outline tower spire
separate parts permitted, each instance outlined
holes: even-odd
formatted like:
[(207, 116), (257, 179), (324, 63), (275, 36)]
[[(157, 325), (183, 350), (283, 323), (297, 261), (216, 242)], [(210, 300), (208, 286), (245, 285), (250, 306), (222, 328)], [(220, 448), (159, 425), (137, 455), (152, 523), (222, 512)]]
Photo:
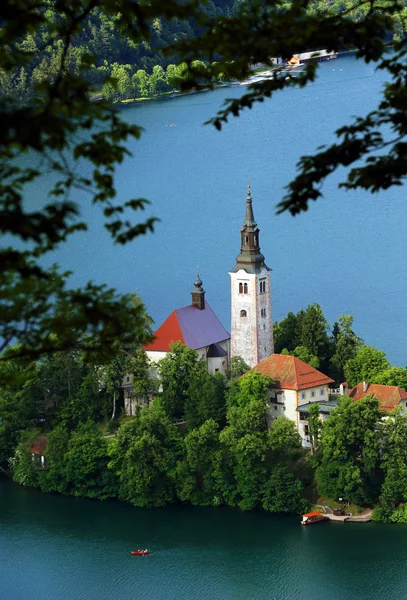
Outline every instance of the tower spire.
[(246, 198), (246, 210), (245, 219), (243, 225), (243, 226), (250, 227), (257, 227), (254, 217), (252, 204), (252, 200), (250, 184), (248, 184), (248, 190)]
[(271, 270), (264, 264), (264, 257), (260, 251), (259, 238), (259, 229), (254, 217), (251, 190), (249, 183), (246, 201), (245, 216), (241, 231), (241, 245), (240, 252), (236, 260), (236, 264), (234, 268), (231, 272), (236, 272), (242, 269), (249, 273), (259, 273), (263, 267), (268, 271)]

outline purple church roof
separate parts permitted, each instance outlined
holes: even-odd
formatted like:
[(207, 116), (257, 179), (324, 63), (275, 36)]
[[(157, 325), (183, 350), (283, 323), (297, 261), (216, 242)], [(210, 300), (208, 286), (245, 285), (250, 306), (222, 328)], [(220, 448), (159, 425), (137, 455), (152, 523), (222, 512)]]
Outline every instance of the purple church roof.
[(230, 339), (230, 335), (225, 329), (207, 302), (205, 302), (205, 309), (201, 310), (196, 305), (190, 305), (186, 307), (175, 310), (158, 329), (155, 333), (155, 339), (144, 346), (144, 350), (166, 352), (170, 351), (170, 344), (179, 340), (188, 347), (196, 350), (197, 349)]

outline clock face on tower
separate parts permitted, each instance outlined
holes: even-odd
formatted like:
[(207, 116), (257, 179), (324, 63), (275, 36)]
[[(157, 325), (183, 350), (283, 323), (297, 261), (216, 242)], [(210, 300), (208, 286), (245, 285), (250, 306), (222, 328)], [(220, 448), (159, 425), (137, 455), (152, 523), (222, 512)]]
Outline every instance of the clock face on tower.
[(240, 252), (236, 259), (236, 266), (230, 271), (231, 281), (231, 356), (241, 356), (251, 368), (274, 352), (273, 336), (270, 274), (271, 270), (265, 263), (264, 257), (261, 253), (259, 243), (259, 230), (254, 218), (250, 186), (248, 186), (245, 217), (241, 231), (241, 243)]

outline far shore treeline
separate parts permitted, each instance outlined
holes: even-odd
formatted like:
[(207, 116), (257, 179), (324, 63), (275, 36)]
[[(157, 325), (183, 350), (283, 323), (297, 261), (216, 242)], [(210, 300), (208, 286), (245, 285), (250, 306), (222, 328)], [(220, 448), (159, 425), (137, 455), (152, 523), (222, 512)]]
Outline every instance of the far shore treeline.
[[(146, 354), (139, 348), (125, 348), (117, 344), (115, 357), (104, 367), (86, 362), (80, 352), (58, 352), (24, 365), (13, 360), (0, 361), (2, 381), (10, 381), (0, 389), (0, 464), (2, 471), (19, 484), (40, 488), (43, 492), (55, 492), (99, 500), (118, 499), (140, 507), (160, 507), (176, 503), (188, 503), (201, 506), (229, 506), (247, 510), (259, 509), (276, 513), (305, 511), (318, 501), (330, 505), (341, 497), (357, 511), (365, 507), (376, 507), (372, 516), (378, 521), (407, 522), (407, 416), (398, 409), (389, 415), (382, 414), (377, 400), (369, 397), (357, 402), (347, 397), (340, 398), (338, 406), (324, 422), (320, 421), (317, 408), (310, 413), (309, 424), (313, 452), (303, 449), (294, 422), (280, 416), (267, 428), (267, 388), (273, 382), (257, 373), (245, 373), (249, 369), (239, 357), (232, 359), (227, 378), (220, 374), (210, 375), (195, 351), (176, 342), (169, 354), (159, 363), (157, 372), (151, 370)], [(363, 380), (407, 388), (407, 369), (391, 366), (383, 352), (365, 345), (352, 329), (352, 317), (342, 315), (330, 330), (320, 306), (314, 304), (275, 323), (276, 351), (297, 356), (340, 382), (345, 378), (351, 386)], [(122, 382), (125, 375), (132, 375), (137, 404), (134, 416), (124, 415)]]
[[(180, 59), (176, 50), (168, 50), (184, 40), (191, 40), (202, 34), (202, 28), (194, 18), (167, 20), (158, 16), (151, 21), (149, 37), (138, 42), (125, 36), (117, 25), (120, 15), (109, 16), (100, 8), (94, 8), (89, 14), (80, 32), (71, 38), (69, 49), (66, 55), (64, 42), (49, 35), (49, 26), (55, 25), (60, 17), (51, 4), (46, 12), (47, 26), (43, 26), (21, 39), (14, 50), (29, 57), (25, 65), (11, 70), (0, 69), (0, 101), (4, 98), (12, 99), (15, 104), (23, 106), (33, 94), (41, 93), (42, 81), (53, 82), (59, 75), (62, 57), (67, 71), (74, 75), (84, 74), (93, 89), (90, 97), (101, 97), (110, 102), (150, 98), (177, 91), (188, 76), (187, 64)], [(235, 17), (244, 4), (239, 0), (210, 0), (201, 4), (199, 9), (202, 16), (208, 18)], [(309, 3), (308, 10), (309, 14), (328, 13), (335, 15), (350, 10), (346, 3), (336, 0), (315, 0)], [(369, 7), (362, 3), (351, 10), (350, 17), (356, 21), (363, 19)], [(207, 64), (197, 56), (191, 66), (206, 80)], [(394, 35), (397, 40), (403, 33), (404, 12), (394, 15), (396, 23)], [(213, 83), (222, 83), (225, 75), (220, 71)], [(215, 54), (215, 62), (211, 62), (212, 68), (222, 57)], [(281, 2), (283, 11), (291, 2)], [(298, 48), (297, 51), (312, 50), (312, 48)], [(211, 73), (217, 72), (213, 67)]]

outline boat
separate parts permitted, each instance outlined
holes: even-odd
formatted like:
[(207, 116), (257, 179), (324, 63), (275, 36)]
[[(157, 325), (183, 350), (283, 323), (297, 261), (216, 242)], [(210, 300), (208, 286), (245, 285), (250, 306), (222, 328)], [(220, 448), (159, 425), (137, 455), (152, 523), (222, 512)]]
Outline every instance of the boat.
[(151, 552), (147, 549), (143, 550), (141, 550), (131, 551), (131, 554), (134, 555), (147, 555)]
[(316, 511), (308, 513), (302, 515), (302, 518), (301, 525), (307, 525), (322, 521), (327, 520), (326, 516), (320, 512)]

